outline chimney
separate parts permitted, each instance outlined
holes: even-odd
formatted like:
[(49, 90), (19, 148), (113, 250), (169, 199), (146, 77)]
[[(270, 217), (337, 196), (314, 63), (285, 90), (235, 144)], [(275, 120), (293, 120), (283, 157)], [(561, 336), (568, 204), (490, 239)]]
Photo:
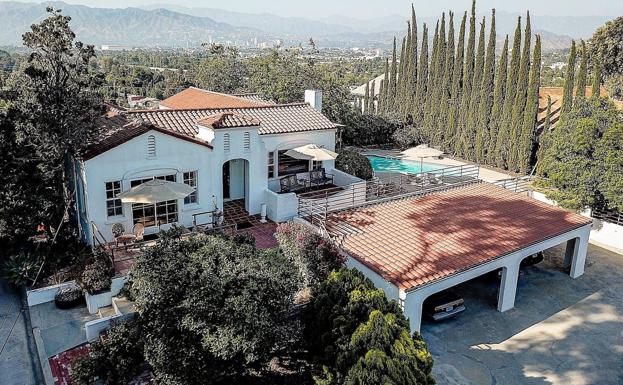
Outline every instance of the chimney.
[(317, 110), (317, 111), (322, 112), (322, 91), (318, 90), (305, 90), (305, 102), (310, 104), (310, 106)]

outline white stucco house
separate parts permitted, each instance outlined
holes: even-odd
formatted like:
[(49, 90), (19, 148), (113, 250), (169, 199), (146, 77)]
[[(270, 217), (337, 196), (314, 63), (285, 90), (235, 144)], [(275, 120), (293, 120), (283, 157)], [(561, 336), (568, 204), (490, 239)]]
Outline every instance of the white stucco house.
[[(194, 89), (196, 93), (184, 102), (197, 108), (174, 108), (134, 111), (112, 110), (101, 119), (101, 135), (74, 161), (74, 176), (81, 236), (87, 243), (94, 243), (96, 236), (108, 242), (113, 241), (112, 226), (120, 222), (129, 232), (136, 223), (144, 224), (146, 235), (170, 227), (174, 222), (192, 228), (194, 220), (201, 221), (201, 214), (221, 209), (227, 200), (244, 200), (244, 207), (249, 214), (259, 214), (265, 206), (268, 218), (274, 221), (284, 221), (296, 215), (298, 201), (295, 193), (280, 193), (279, 177), (295, 174), (303, 178), (313, 168), (324, 167), (327, 173), (335, 174), (335, 185), (347, 185), (357, 179), (334, 169), (334, 161), (317, 162), (295, 159), (284, 154), (288, 150), (306, 144), (316, 144), (331, 150), (335, 149), (336, 131), (339, 125), (332, 122), (321, 113), (321, 91), (306, 91), (306, 103), (282, 104), (266, 103)], [(149, 204), (123, 204), (117, 195), (152, 178), (159, 178), (191, 185), (197, 190), (185, 199)], [(211, 93), (218, 100), (219, 108), (209, 108)], [(197, 98), (199, 90), (209, 97)], [(228, 107), (226, 98), (230, 98), (233, 107)]]

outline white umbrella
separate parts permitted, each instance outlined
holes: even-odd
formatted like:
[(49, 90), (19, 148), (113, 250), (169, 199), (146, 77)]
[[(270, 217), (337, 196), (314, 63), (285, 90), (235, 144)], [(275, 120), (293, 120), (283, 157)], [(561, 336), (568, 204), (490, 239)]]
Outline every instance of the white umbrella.
[(157, 179), (153, 179), (134, 187), (127, 191), (117, 195), (123, 203), (139, 203), (152, 204), (160, 202), (179, 199), (183, 199), (195, 191), (195, 188), (184, 184)]
[(421, 162), (421, 168), (423, 168), (423, 159), (430, 157), (438, 157), (444, 154), (444, 152), (440, 150), (429, 147), (426, 143), (418, 146), (408, 149), (402, 152), (402, 154), (412, 157), (420, 158)]
[(297, 159), (318, 161), (333, 160), (337, 158), (338, 154), (334, 152), (321, 147), (315, 144), (309, 144), (289, 150), (284, 154)]

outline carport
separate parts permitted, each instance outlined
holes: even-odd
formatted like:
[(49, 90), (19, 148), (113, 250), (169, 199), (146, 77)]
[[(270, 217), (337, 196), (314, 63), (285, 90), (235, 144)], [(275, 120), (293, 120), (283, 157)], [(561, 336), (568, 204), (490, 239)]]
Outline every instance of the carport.
[(584, 273), (591, 219), (484, 182), (478, 182), (421, 195), (400, 198), (349, 209), (331, 214), (324, 225), (326, 232), (338, 242), (342, 252), (348, 256), (348, 265), (359, 269), (391, 298), (399, 301), (409, 319), (412, 332), (420, 330), (423, 302), (429, 296), (484, 274), (502, 268), (502, 273), (497, 307), (502, 313), (514, 307), (520, 263), (526, 257), (566, 242), (567, 246), (564, 265), (570, 268), (570, 276), (575, 279)]

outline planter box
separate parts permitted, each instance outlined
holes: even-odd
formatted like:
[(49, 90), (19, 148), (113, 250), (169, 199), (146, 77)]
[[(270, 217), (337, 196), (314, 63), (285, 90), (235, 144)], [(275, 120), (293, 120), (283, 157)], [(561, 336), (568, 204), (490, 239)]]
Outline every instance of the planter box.
[(44, 303), (54, 301), (55, 296), (57, 292), (63, 289), (70, 287), (75, 286), (75, 281), (70, 281), (61, 284), (50, 286), (32, 290), (27, 291), (27, 298), (28, 306), (30, 307)]
[(84, 293), (87, 306), (88, 310), (90, 314), (94, 314), (98, 312), (99, 308), (110, 306), (112, 303), (112, 299), (113, 295), (111, 290), (104, 292), (92, 295), (86, 292)]

